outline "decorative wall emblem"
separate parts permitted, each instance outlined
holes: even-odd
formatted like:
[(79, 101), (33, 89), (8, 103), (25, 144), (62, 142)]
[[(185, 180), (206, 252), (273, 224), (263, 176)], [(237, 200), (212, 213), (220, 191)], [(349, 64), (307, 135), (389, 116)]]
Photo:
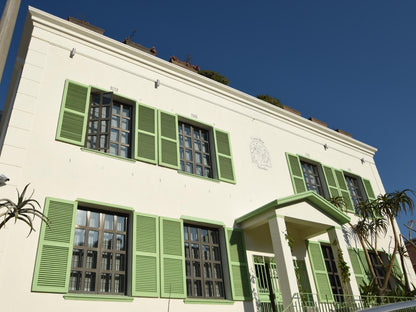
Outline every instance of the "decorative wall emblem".
[(251, 156), (252, 160), (252, 162), (256, 164), (258, 168), (265, 170), (267, 170), (272, 167), (270, 156), (268, 151), (264, 143), (261, 139), (257, 138), (251, 138), (250, 149)]

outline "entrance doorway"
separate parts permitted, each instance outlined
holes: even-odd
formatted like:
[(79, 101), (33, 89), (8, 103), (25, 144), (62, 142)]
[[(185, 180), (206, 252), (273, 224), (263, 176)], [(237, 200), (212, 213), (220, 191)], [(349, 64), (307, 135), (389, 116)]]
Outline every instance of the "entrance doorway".
[(253, 258), (256, 275), (256, 282), (258, 291), (258, 295), (260, 307), (260, 312), (274, 312), (283, 311), (283, 308), (281, 292), (279, 290), (277, 267), (275, 261), (273, 257), (267, 257), (254, 255)]
[(343, 302), (344, 298), (343, 297), (343, 293), (342, 286), (339, 275), (337, 270), (336, 263), (331, 246), (327, 245), (321, 244), (321, 247), (325, 264), (333, 294), (335, 301), (339, 302)]

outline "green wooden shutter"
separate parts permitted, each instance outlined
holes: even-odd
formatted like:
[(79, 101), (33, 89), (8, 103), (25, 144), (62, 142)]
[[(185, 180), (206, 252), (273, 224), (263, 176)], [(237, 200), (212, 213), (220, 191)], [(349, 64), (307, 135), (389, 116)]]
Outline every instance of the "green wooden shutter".
[(318, 298), (320, 302), (334, 302), (334, 300), (331, 285), (328, 276), (322, 252), (320, 243), (311, 241), (308, 241), (308, 252), (311, 265), (318, 294)]
[(242, 230), (238, 229), (226, 228), (225, 232), (227, 247), (227, 253), (231, 284), (232, 296), (233, 300), (252, 300), (248, 267), (246, 253), (244, 238), (244, 234)]
[(159, 112), (158, 118), (159, 128), (159, 156), (158, 160), (160, 165), (176, 169), (179, 169), (179, 159), (178, 136), (178, 121), (176, 115), (161, 111), (157, 111)]
[(362, 178), (362, 180), (367, 196), (367, 197), (370, 202), (376, 199), (376, 197), (371, 184), (369, 180), (367, 179)]
[[(368, 281), (368, 276), (364, 268), (361, 257), (360, 256), (360, 252), (357, 250), (352, 248), (348, 248), (348, 251), (350, 258), (354, 274), (356, 278), (357, 283), (359, 287), (365, 284), (368, 284), (369, 280)], [(365, 261), (365, 257), (363, 260)]]
[(322, 166), (326, 182), (327, 187), (329, 192), (329, 196), (332, 197), (332, 198), (341, 196), (341, 194), (338, 188), (338, 183), (337, 183), (334, 171), (331, 167), (325, 166), (324, 165)]
[(219, 180), (228, 182), (235, 183), (235, 177), (234, 173), (232, 156), (230, 143), (229, 134), (221, 130), (215, 129), (214, 132), (215, 143), (216, 155), (218, 170), (218, 176)]
[(136, 108), (136, 122), (135, 127), (136, 137), (135, 152), (134, 156), (136, 160), (144, 161), (155, 164), (157, 163), (157, 112), (155, 108), (150, 107), (137, 103)]
[(335, 175), (336, 176), (339, 188), (339, 192), (340, 192), (346, 206), (347, 211), (354, 213), (355, 209), (349, 192), (345, 179), (344, 173), (340, 170), (338, 170), (334, 169)]
[(294, 265), (297, 272), (298, 284), (299, 292), (305, 295), (303, 295), (304, 300), (306, 300), (305, 304), (308, 306), (313, 304), (313, 298), (309, 278), (307, 271), (306, 264), (305, 260), (294, 260)]
[(307, 190), (302, 170), (298, 156), (292, 154), (286, 153), (289, 169), (295, 194), (304, 192)]
[(90, 89), (88, 86), (67, 80), (65, 86), (57, 132), (56, 139), (62, 141), (81, 146), (84, 146), (89, 103), (90, 93)]
[(161, 239), (160, 244), (161, 290), (161, 297), (170, 298), (186, 298), (186, 286), (185, 263), (184, 249), (183, 230), (183, 221), (179, 220), (160, 217), (160, 235)]
[(68, 293), (68, 288), (72, 254), (74, 231), (77, 206), (76, 202), (50, 198), (46, 198), (44, 212), (46, 216), (50, 219), (50, 225), (49, 227), (42, 223), (40, 236), (37, 253), (34, 275), (32, 286), (32, 292), (41, 292)]
[(133, 254), (132, 265), (133, 269), (132, 286), (132, 296), (158, 297), (160, 293), (159, 262), (159, 222), (157, 216), (134, 213), (133, 230)]

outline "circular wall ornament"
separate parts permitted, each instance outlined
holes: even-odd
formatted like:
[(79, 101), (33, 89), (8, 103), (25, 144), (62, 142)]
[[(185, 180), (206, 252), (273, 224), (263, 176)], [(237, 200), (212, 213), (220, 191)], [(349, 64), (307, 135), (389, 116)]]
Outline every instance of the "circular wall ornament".
[(257, 138), (251, 138), (250, 146), (250, 150), (252, 162), (256, 164), (258, 168), (265, 170), (267, 170), (272, 167), (270, 156), (268, 151), (264, 143), (261, 139)]

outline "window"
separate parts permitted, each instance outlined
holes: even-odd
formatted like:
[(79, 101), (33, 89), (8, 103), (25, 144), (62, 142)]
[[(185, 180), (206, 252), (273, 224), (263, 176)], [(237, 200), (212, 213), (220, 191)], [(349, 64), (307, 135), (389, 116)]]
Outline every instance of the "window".
[(312, 164), (301, 160), (300, 162), (307, 190), (311, 190), (322, 196), (324, 196), (324, 192), (323, 187), (321, 176), (317, 165)]
[(127, 241), (127, 216), (125, 215), (89, 210), (78, 208), (76, 216), (76, 220), (69, 287), (70, 292), (84, 293), (115, 294), (124, 295), (126, 291)]
[(225, 297), (220, 245), (219, 229), (200, 227), (184, 224), (184, 231), (185, 258), (186, 276), (187, 296), (197, 298), (208, 298), (223, 299)]
[(85, 146), (88, 148), (127, 158), (131, 157), (131, 142), (132, 106), (113, 100), (113, 94), (106, 92), (93, 92), (90, 97), (90, 108), (88, 116), (88, 121), (87, 136)]
[(329, 245), (321, 245), (322, 252), (329, 280), (332, 290), (332, 292), (336, 301), (343, 301), (343, 291), (341, 282), (338, 271), (337, 270), (336, 263), (331, 246)]
[(355, 208), (358, 207), (361, 202), (365, 201), (364, 193), (362, 189), (361, 184), (357, 178), (347, 175), (345, 175), (345, 179), (353, 205)]
[(235, 179), (229, 133), (211, 127), (207, 130), (188, 123), (178, 122), (178, 115), (162, 111), (155, 108), (115, 94), (98, 90), (90, 86), (66, 80), (56, 136), (57, 140), (105, 153), (149, 163), (231, 183), (235, 183)]
[[(376, 252), (370, 251), (369, 252), (370, 259), (374, 269), (376, 277), (378, 281), (379, 285), (383, 285), (385, 278), (386, 273), (384, 265), (380, 261), (377, 257), (375, 253)], [(386, 259), (386, 254), (384, 253), (379, 253), (384, 262)], [(390, 280), (387, 284), (387, 290), (392, 290), (392, 288), (390, 282)]]
[(211, 178), (213, 177), (212, 172), (212, 167), (210, 151), (209, 135), (208, 131), (183, 122), (178, 123), (179, 140), (180, 162), (180, 170), (189, 173)]

